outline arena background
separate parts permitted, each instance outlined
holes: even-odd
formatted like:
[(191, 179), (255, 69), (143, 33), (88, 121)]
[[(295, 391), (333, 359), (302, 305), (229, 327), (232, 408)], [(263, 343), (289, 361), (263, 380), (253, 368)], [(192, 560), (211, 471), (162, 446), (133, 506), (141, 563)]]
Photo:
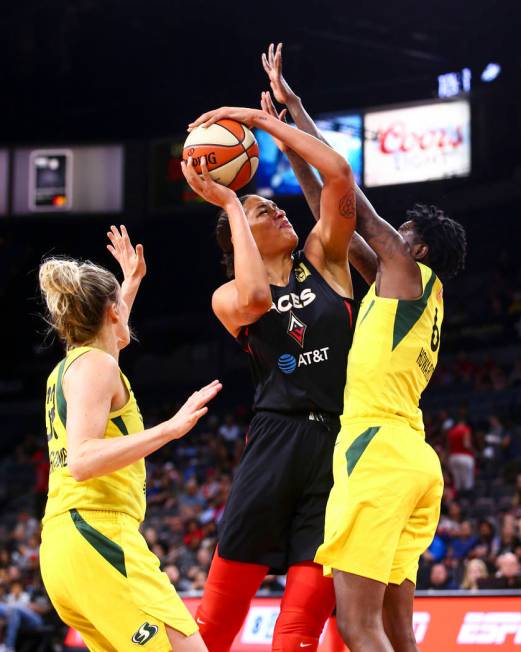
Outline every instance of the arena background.
[[(115, 269), (104, 243), (109, 224), (126, 223), (134, 241), (143, 241), (149, 270), (131, 317), (138, 341), (122, 354), (121, 365), (131, 378), (148, 425), (171, 413), (183, 395), (215, 376), (223, 380), (225, 389), (195, 433), (149, 459), (149, 509), (144, 534), (178, 589), (193, 597), (201, 591), (215, 542), (216, 528), (241, 449), (252, 397), (246, 358), (210, 313), (210, 295), (223, 276), (213, 235), (215, 209), (187, 200), (175, 163), (189, 121), (203, 111), (222, 105), (258, 106), (260, 92), (269, 88), (259, 57), (271, 41), (284, 41), (284, 73), (313, 116), (324, 113), (365, 114), (367, 138), (368, 111), (439, 100), (440, 94), (470, 103), (471, 170), (468, 176), (367, 188), (367, 195), (381, 213), (396, 225), (414, 201), (436, 202), (467, 227), (469, 245), (467, 272), (446, 288), (446, 314), (439, 367), (424, 399), (427, 435), (444, 463), (447, 487), (437, 540), (422, 560), (418, 586), (431, 597), (418, 599), (415, 627), (421, 651), (521, 649), (521, 441), (521, 263), (519, 258), (521, 181), (521, 84), (520, 8), (517, 2), (466, 2), (399, 0), (393, 3), (373, 2), (227, 3), (96, 0), (27, 2), (5, 2), (0, 10), (0, 312), (1, 357), (0, 368), (0, 601), (14, 603), (21, 592), (45, 605), (38, 569), (38, 520), (45, 497), (47, 469), (43, 406), (45, 378), (62, 353), (59, 344), (45, 336), (37, 290), (37, 267), (44, 254), (64, 254), (91, 259)], [(32, 205), (31, 153), (57, 153), (75, 165), (72, 211)], [(475, 475), (472, 489), (457, 492), (449, 468), (451, 434), (456, 427), (470, 428), (475, 452)], [(237, 649), (268, 649), (278, 600), (259, 597), (237, 642)], [(49, 611), (35, 631), (20, 631), (18, 650), (72, 649), (77, 642)], [(303, 239), (312, 220), (301, 196), (277, 196)], [(484, 560), (488, 577), (463, 600), (465, 566), (471, 558)], [(265, 597), (280, 594), (285, 578), (268, 577), (261, 591)], [(339, 642), (325, 632), (323, 644), (333, 648)], [(358, 297), (365, 291), (361, 280), (356, 279)], [(496, 559), (511, 554), (504, 568)]]

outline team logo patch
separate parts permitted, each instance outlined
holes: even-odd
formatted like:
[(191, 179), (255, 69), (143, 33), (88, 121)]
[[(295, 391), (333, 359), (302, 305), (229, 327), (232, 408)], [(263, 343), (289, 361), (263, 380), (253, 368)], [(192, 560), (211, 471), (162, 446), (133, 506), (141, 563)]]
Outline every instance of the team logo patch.
[(146, 622), (141, 625), (136, 633), (132, 637), (132, 642), (142, 646), (144, 645), (158, 633), (159, 627), (156, 625), (152, 625)]
[(288, 323), (287, 334), (298, 343), (302, 349), (304, 345), (304, 338), (307, 327), (307, 325), (305, 324), (296, 317), (293, 312), (290, 312), (289, 321)]
[(296, 280), (300, 283), (301, 283), (305, 281), (305, 279), (311, 275), (311, 273), (304, 263), (302, 262), (294, 269)]
[(293, 373), (297, 366), (297, 361), (295, 357), (290, 354), (282, 354), (278, 359), (278, 367), (283, 373), (288, 375)]

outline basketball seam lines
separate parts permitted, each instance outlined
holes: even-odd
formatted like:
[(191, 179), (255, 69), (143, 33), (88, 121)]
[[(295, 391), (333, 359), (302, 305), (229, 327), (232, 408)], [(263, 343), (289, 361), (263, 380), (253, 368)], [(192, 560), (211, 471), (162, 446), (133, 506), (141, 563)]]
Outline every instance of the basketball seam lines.
[[(247, 161), (240, 167), (236, 174), (230, 182), (229, 185), (230, 187), (234, 182), (246, 163), (250, 163), (250, 174), (252, 169), (251, 162), (247, 149), (244, 145), (242, 141), (239, 141), (239, 144), (242, 146), (243, 150), (247, 157)], [(237, 136), (229, 129), (220, 123), (219, 126), (227, 131), (237, 138)], [(243, 126), (244, 136), (246, 138), (246, 133)]]

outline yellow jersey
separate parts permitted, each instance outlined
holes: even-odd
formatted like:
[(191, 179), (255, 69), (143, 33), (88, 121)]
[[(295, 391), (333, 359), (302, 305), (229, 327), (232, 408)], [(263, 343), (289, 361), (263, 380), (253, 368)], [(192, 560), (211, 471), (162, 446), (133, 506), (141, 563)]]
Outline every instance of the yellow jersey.
[(383, 421), (403, 422), (419, 432), (424, 430), (422, 413), (419, 407), (419, 400), (433, 373), (437, 363), (443, 314), (443, 285), (431, 269), (418, 262), (421, 273), (423, 292), (421, 297), (415, 300), (402, 300), (378, 297), (374, 283), (362, 301), (358, 317), (351, 349), (349, 353), (342, 420), (348, 423), (355, 420)]
[[(76, 481), (69, 471), (67, 459), (67, 406), (62, 387), (62, 378), (73, 362), (93, 348), (86, 346), (72, 349), (67, 355), (54, 369), (48, 378), (45, 407), (47, 436), (49, 449), (50, 469), (48, 498), (43, 523), (55, 516), (73, 509), (120, 512), (125, 513), (140, 521), (144, 519), (146, 503), (145, 493), (146, 485), (146, 473), (144, 459), (112, 473), (83, 481)], [(109, 414), (105, 431), (104, 438), (128, 436), (143, 430), (143, 420), (133, 393), (127, 378), (120, 372), (123, 381), (129, 393), (129, 399), (123, 407)]]

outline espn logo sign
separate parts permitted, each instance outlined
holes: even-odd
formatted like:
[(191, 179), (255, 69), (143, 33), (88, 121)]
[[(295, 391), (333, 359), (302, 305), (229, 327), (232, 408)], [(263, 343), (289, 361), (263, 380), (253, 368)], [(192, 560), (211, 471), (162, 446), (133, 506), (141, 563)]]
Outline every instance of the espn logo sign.
[(515, 612), (470, 612), (466, 613), (463, 624), (459, 632), (457, 642), (462, 645), (500, 645), (507, 642), (508, 637), (513, 637), (512, 643), (521, 646), (521, 612)]

